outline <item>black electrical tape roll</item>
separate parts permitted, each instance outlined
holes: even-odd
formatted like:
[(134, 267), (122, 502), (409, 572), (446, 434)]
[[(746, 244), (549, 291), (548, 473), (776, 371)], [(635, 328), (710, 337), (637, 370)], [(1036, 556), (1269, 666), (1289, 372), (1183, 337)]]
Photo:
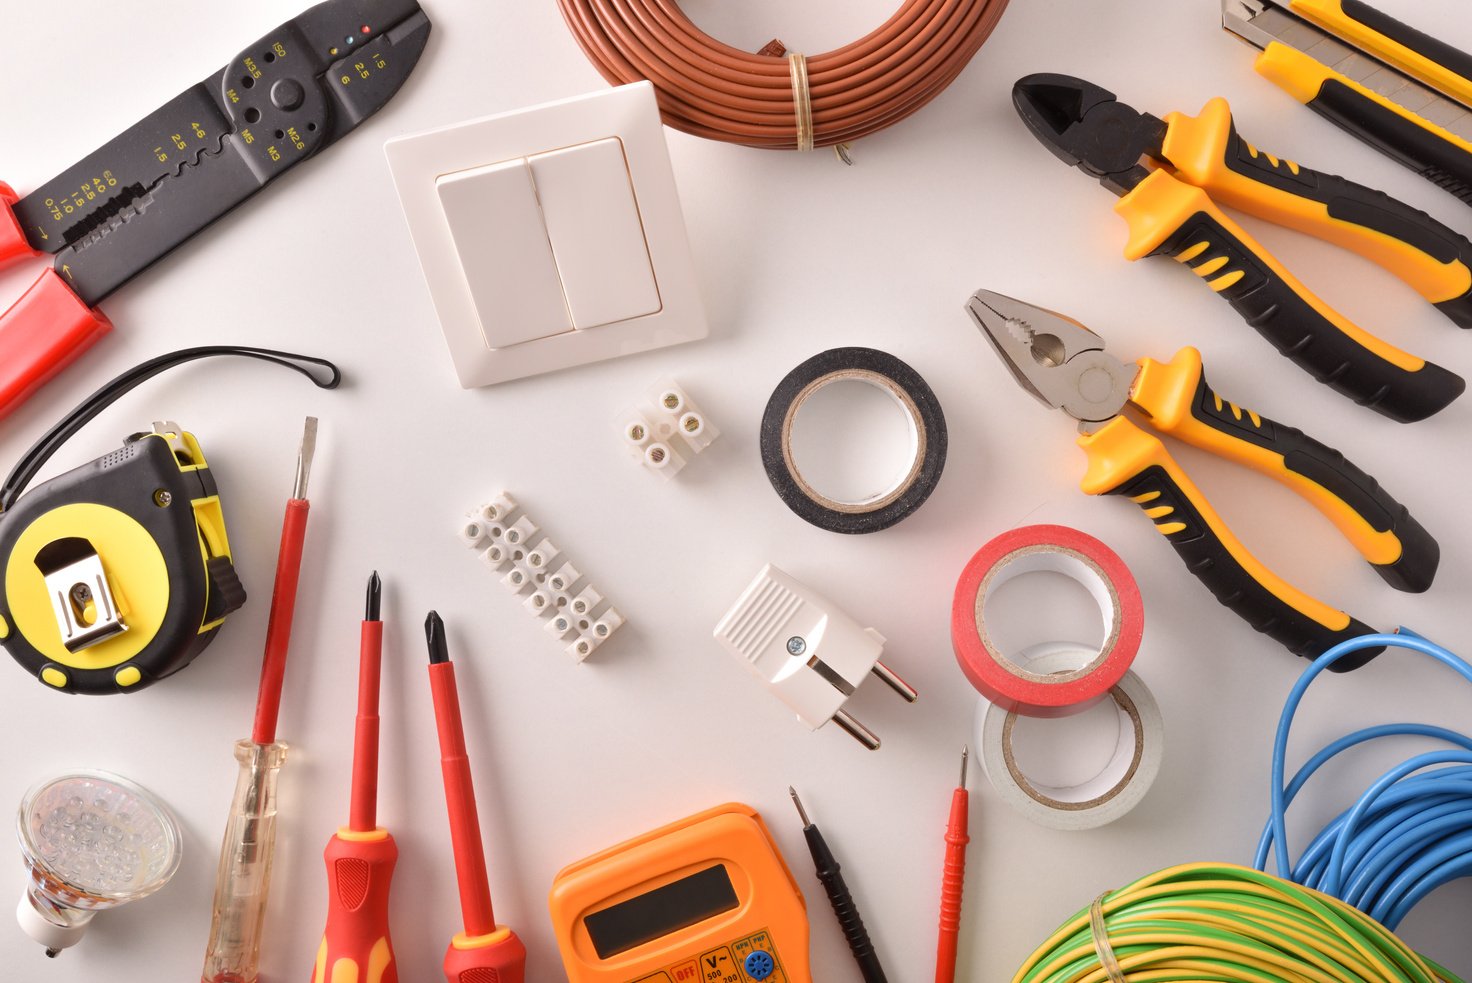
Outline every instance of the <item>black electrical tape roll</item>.
[[(764, 466), (773, 488), (795, 514), (819, 528), (846, 534), (868, 533), (886, 529), (912, 514), (926, 501), (940, 480), (946, 457), (948, 438), (943, 412), (931, 388), (910, 366), (888, 353), (868, 348), (852, 347), (827, 350), (803, 362), (783, 379), (770, 398), (762, 420), (760, 440)], [(792, 426), (801, 405), (825, 385), (844, 380), (862, 381), (889, 392), (909, 417), (916, 437), (915, 457), (906, 476), (897, 485), (861, 502), (840, 502), (822, 495), (802, 476), (792, 457)]]

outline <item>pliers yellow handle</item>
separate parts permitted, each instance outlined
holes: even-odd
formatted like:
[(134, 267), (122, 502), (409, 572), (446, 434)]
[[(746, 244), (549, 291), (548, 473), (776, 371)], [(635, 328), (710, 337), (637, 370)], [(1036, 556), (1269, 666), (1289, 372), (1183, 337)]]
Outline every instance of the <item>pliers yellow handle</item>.
[(1462, 377), (1399, 349), (1358, 326), (1324, 302), (1218, 207), (1219, 203), (1304, 231), (1356, 252), (1394, 272), (1461, 326), (1472, 326), (1472, 242), (1424, 214), (1381, 193), (1262, 152), (1238, 136), (1225, 100), (1211, 100), (1197, 118), (1174, 112), (1161, 120), (1122, 104), (1107, 90), (1067, 75), (1033, 75), (1018, 81), (1013, 96), (1024, 121), (1054, 154), (1094, 176), (1120, 197), (1115, 209), (1129, 224), (1126, 258), (1168, 255), (1192, 269), (1286, 357), (1337, 391), (1400, 422), (1418, 421), (1443, 409), (1466, 389)]
[(1188, 346), (1167, 363), (1146, 358), (1129, 365), (1106, 354), (1098, 336), (1069, 318), (984, 290), (973, 297), (969, 309), (1021, 384), (1046, 404), (1063, 410), (1081, 421), (1079, 442), (1089, 461), (1081, 486), (1088, 494), (1125, 496), (1139, 505), (1186, 563), (1219, 600), (1256, 628), (1305, 658), (1317, 656), (1339, 642), (1371, 631), (1364, 623), (1294, 587), (1258, 560), (1238, 539), (1156, 436), (1122, 413), (1131, 404), (1155, 430), (1268, 475), (1304, 498), (1334, 523), (1388, 584), (1402, 591), (1424, 592), (1433, 582), (1440, 556), (1437, 541), (1375, 480), (1336, 451), (1300, 432), (1223, 399), (1207, 384), (1199, 351)]

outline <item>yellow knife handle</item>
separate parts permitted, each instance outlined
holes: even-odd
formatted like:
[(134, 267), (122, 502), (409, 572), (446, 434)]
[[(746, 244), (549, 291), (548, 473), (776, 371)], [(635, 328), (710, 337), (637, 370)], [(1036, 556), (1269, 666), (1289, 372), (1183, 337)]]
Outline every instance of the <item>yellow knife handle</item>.
[(1455, 400), (1465, 390), (1465, 381), (1454, 373), (1398, 349), (1357, 326), (1323, 302), (1239, 226), (1217, 208), (1205, 191), (1162, 170), (1156, 170), (1118, 201), (1115, 209), (1127, 222), (1131, 231), (1124, 255), (1132, 260), (1151, 255), (1169, 255), (1192, 270), (1286, 357), (1321, 382), (1355, 401), (1399, 422), (1413, 422), (1431, 416)]
[(1423, 33), (1385, 14), (1361, 0), (1290, 0), (1289, 9), (1356, 47), (1401, 70), (1465, 105), (1472, 106), (1472, 56), (1444, 42)]
[(1310, 56), (1279, 42), (1271, 42), (1256, 59), (1255, 70), (1312, 110), (1472, 206), (1472, 142), (1459, 135), (1322, 64)]
[(1227, 101), (1218, 97), (1208, 102), (1197, 117), (1174, 112), (1166, 117), (1167, 129), (1162, 152), (1178, 175), (1206, 191), (1215, 202), (1328, 241), (1356, 253), (1394, 273), (1464, 329), (1472, 326), (1472, 243), (1432, 217), (1388, 195), (1334, 175), (1319, 172), (1257, 149), (1238, 135)]
[[(1253, 556), (1234, 535), (1160, 441), (1125, 417), (1116, 417), (1094, 433), (1078, 438), (1088, 458), (1088, 469), (1081, 486), (1088, 494), (1125, 496), (1137, 504), (1172, 545), (1192, 573), (1226, 606), (1250, 625), (1304, 658), (1314, 658), (1338, 643), (1372, 632), (1365, 624), (1291, 586)], [(1369, 649), (1331, 668), (1343, 672), (1362, 665), (1383, 649)]]
[(1432, 585), (1440, 561), (1439, 544), (1421, 524), (1372, 477), (1336, 451), (1299, 431), (1223, 399), (1206, 381), (1199, 351), (1187, 346), (1168, 363), (1143, 358), (1131, 398), (1156, 429), (1216, 455), (1253, 468), (1293, 490), (1331, 520), (1388, 584), (1399, 590), (1422, 593)]

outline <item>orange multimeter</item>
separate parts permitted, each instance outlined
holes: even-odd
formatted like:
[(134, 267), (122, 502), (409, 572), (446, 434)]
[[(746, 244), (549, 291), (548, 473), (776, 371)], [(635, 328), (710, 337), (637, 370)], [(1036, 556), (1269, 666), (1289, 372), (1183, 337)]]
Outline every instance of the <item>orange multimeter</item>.
[(551, 916), (569, 983), (813, 983), (809, 967), (809, 930), (804, 899), (776, 844), (759, 814), (746, 805), (726, 804), (630, 840), (565, 868), (556, 876), (550, 896)]

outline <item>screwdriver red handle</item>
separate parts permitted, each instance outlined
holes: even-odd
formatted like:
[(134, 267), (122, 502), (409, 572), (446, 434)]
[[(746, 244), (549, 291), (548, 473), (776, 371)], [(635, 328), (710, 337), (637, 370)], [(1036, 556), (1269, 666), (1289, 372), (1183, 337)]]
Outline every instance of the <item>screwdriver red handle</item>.
[[(329, 905), (325, 932), (317, 957), (312, 983), (332, 983), (343, 979), (359, 983), (399, 983), (389, 930), (389, 901), (391, 880), (399, 852), (392, 836), (383, 829), (364, 834), (344, 828), (332, 837), (324, 853), (328, 879)], [(337, 968), (346, 960), (353, 968)]]
[(456, 935), (447, 951), (443, 967), (447, 983), (524, 983), (525, 975), (526, 949), (513, 930), (500, 925), (493, 933), (481, 936)]
[(954, 983), (964, 885), (966, 851), (969, 840), (969, 792), (962, 786), (954, 791), (945, 840), (946, 844), (942, 883), (936, 977), (937, 983)]

